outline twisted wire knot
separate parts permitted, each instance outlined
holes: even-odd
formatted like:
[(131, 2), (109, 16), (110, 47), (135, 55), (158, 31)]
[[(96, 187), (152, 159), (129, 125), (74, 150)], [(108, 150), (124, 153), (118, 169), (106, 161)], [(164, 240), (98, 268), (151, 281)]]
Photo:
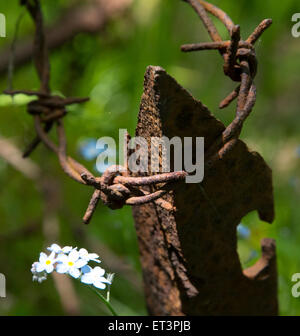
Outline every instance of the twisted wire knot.
[(101, 191), (102, 191), (101, 196), (103, 203), (112, 209), (119, 209), (123, 207), (126, 203), (126, 202), (130, 197), (131, 193), (130, 189), (121, 183), (114, 183), (114, 179), (118, 176), (128, 176), (127, 170), (122, 166), (114, 165), (107, 168), (105, 172), (104, 172), (100, 181)]
[[(113, 165), (108, 167), (101, 177), (95, 177), (86, 172), (81, 174), (81, 178), (86, 184), (94, 187), (95, 191), (92, 198), (84, 219), (85, 222), (88, 223), (100, 198), (105, 205), (112, 209), (119, 209), (126, 205), (139, 205), (148, 203), (153, 201), (157, 201), (168, 192), (172, 189), (174, 183), (184, 180), (188, 174), (184, 171), (180, 171), (167, 173), (158, 174), (153, 176), (135, 177), (129, 176), (129, 171), (124, 167), (120, 165)], [(152, 192), (142, 189), (143, 186), (150, 186), (159, 185), (158, 190)], [(165, 202), (159, 202), (161, 206), (170, 209), (173, 207)]]
[(241, 76), (244, 70), (241, 64), (244, 61), (248, 62), (249, 66), (250, 73), (249, 74), (253, 80), (255, 78), (257, 71), (257, 61), (256, 54), (254, 46), (244, 41), (240, 41), (240, 45), (234, 52), (236, 53), (232, 56), (232, 45), (228, 46), (226, 51), (223, 56), (224, 58), (224, 64), (223, 68), (224, 70), (224, 74), (229, 77), (234, 81), (239, 82), (242, 80)]

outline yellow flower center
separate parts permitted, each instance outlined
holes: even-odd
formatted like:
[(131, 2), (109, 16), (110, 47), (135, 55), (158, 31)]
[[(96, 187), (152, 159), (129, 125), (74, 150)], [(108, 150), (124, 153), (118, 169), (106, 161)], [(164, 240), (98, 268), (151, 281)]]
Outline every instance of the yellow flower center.
[(48, 259), (46, 262), (46, 265), (50, 265), (51, 263), (50, 259), (49, 261)]
[(68, 263), (69, 266), (73, 266), (74, 264), (74, 262), (70, 261)]

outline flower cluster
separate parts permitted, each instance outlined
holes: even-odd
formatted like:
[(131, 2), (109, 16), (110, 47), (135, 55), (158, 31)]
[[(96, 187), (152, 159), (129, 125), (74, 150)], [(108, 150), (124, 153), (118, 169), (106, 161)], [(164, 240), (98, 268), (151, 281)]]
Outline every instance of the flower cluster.
[(68, 246), (61, 248), (58, 244), (53, 244), (46, 249), (50, 251), (49, 255), (43, 252), (40, 253), (39, 261), (32, 264), (31, 271), (33, 275), (33, 281), (37, 281), (40, 283), (48, 278), (46, 276), (54, 271), (64, 274), (68, 274), (86, 284), (92, 285), (100, 289), (105, 289), (106, 285), (110, 286), (112, 282), (113, 276), (112, 274), (107, 274), (107, 277), (104, 276), (106, 272), (103, 268), (97, 266), (93, 268), (87, 264), (91, 261), (98, 263), (100, 263), (99, 256), (94, 253), (90, 253), (84, 248), (79, 249)]

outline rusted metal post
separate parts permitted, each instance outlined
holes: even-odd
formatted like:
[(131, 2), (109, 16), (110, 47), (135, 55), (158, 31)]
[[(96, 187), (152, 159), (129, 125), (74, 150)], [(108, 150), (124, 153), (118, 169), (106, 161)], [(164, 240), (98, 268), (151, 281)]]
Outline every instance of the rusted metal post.
[[(166, 209), (155, 203), (150, 203), (133, 207), (133, 211), (139, 243), (144, 280), (145, 293), (149, 313), (153, 315), (276, 315), (278, 311), (277, 300), (277, 278), (275, 248), (275, 242), (271, 239), (264, 239), (261, 243), (263, 257), (252, 267), (243, 271), (237, 251), (237, 236), (236, 229), (242, 218), (251, 211), (256, 210), (263, 221), (272, 222), (274, 215), (272, 181), (271, 170), (259, 154), (248, 149), (245, 143), (238, 138), (226, 143), (218, 143), (215, 154), (206, 159), (204, 181), (200, 184), (189, 184), (181, 183), (175, 186), (173, 191), (163, 196), (163, 200), (172, 204), (173, 208)], [(136, 131), (136, 136), (142, 136), (150, 142), (150, 137), (205, 137), (205, 151), (213, 147), (224, 131), (226, 127), (213, 116), (203, 104), (195, 99), (161, 68), (149, 66), (146, 72), (143, 93)], [(148, 185), (148, 191), (155, 192), (157, 187)]]

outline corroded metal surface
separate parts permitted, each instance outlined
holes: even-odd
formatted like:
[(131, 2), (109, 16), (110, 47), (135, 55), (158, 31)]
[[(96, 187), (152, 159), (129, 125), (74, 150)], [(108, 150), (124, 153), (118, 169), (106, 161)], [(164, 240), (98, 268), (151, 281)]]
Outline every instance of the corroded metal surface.
[[(144, 90), (137, 124), (136, 135), (145, 137), (150, 142), (150, 137), (175, 136), (204, 137), (206, 154), (209, 147), (217, 149), (206, 159), (204, 181), (200, 184), (179, 184), (174, 187), (174, 191), (163, 196), (163, 200), (174, 206), (169, 210), (152, 203), (134, 207), (133, 211), (139, 243), (147, 304), (150, 314), (158, 315), (277, 315), (277, 279), (275, 249), (275, 242), (269, 238), (262, 241), (262, 257), (254, 266), (247, 270), (242, 270), (237, 250), (237, 238), (236, 227), (247, 213), (256, 210), (263, 221), (272, 222), (274, 215), (272, 181), (271, 170), (259, 154), (250, 150), (242, 140), (235, 139), (223, 144), (217, 141), (225, 129), (224, 125), (214, 117), (202, 103), (196, 100), (160, 67), (148, 67), (145, 76)], [(149, 192), (155, 192), (155, 186), (148, 186)]]

